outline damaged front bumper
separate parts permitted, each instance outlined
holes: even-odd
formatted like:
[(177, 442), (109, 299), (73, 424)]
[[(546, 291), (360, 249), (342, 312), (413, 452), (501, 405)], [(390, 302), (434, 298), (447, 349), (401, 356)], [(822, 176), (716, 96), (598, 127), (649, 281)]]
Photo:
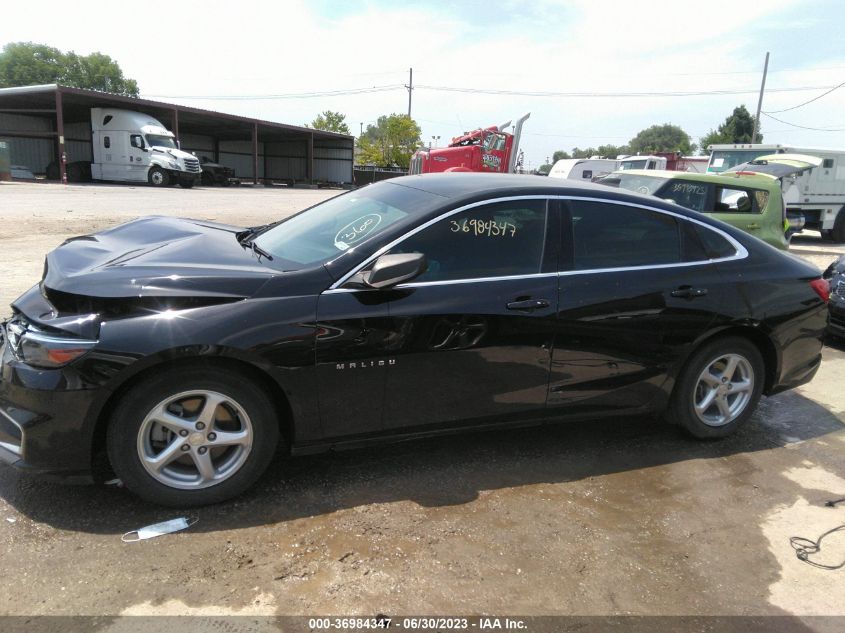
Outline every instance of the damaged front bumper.
[(32, 367), (18, 359), (11, 348), (5, 321), (0, 328), (0, 461), (30, 473), (74, 483), (88, 483), (92, 481), (90, 442), (80, 442), (79, 438), (88, 434), (87, 416), (95, 397), (95, 390), (80, 388), (79, 377), (72, 368), (43, 369)]

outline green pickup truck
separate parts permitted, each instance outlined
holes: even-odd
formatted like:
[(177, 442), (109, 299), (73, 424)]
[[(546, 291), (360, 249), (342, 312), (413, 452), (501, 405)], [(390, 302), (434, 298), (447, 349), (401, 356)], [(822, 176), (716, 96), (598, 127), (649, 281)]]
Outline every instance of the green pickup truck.
[(768, 174), (745, 172), (718, 174), (705, 174), (657, 170), (627, 170), (612, 173), (596, 182), (655, 196), (712, 216), (759, 238), (780, 249), (788, 249), (787, 222), (779, 178)]

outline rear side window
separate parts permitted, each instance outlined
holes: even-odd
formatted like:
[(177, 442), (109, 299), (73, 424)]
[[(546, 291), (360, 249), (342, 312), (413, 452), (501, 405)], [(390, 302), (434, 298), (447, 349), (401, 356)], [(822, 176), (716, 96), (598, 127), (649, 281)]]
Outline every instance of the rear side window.
[(760, 213), (761, 209), (755, 196), (749, 191), (743, 189), (739, 189), (717, 186), (715, 190), (715, 198), (714, 211), (726, 213)]
[(680, 263), (682, 259), (682, 238), (678, 220), (670, 215), (635, 207), (599, 202), (571, 201), (569, 205), (569, 231), (572, 248), (571, 265), (573, 270), (589, 270)]
[(680, 180), (671, 180), (656, 194), (662, 199), (673, 202), (680, 206), (701, 212), (706, 211), (709, 185), (697, 182)]
[(732, 244), (720, 234), (713, 230), (699, 224), (689, 223), (693, 226), (706, 254), (708, 259), (716, 259), (730, 257), (736, 254), (736, 250)]
[(473, 208), (445, 218), (411, 236), (392, 249), (391, 253), (423, 252), (428, 260), (428, 270), (414, 281), (438, 281), (535, 274), (540, 272), (546, 233), (546, 202), (542, 200), (519, 200), (491, 204)]

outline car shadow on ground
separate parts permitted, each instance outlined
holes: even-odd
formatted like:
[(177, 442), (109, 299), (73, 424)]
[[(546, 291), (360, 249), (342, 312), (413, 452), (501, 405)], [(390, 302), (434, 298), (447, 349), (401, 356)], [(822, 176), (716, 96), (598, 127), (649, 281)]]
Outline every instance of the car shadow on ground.
[(125, 490), (112, 487), (68, 486), (36, 480), (7, 467), (0, 468), (0, 496), (25, 516), (58, 529), (103, 534), (118, 534), (172, 517), (190, 515), (200, 518), (191, 531), (207, 532), (273, 524), (365, 505), (409, 500), (426, 507), (462, 505), (476, 500), (481, 492), (544, 483), (556, 484), (691, 460), (715, 460), (748, 452), (768, 451), (842, 430), (844, 425), (826, 409), (793, 391), (763, 400), (750, 423), (726, 440), (701, 442), (690, 439), (678, 429), (652, 418), (622, 418), (463, 434), (278, 461), (251, 491), (232, 501), (195, 510), (164, 508), (141, 501)]

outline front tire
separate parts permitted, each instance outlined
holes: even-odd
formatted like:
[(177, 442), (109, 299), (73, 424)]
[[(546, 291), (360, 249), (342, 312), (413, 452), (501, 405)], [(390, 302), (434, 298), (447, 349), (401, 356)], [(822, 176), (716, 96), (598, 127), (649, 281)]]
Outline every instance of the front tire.
[(168, 172), (160, 167), (154, 166), (148, 171), (148, 181), (152, 186), (159, 187), (167, 187), (170, 183), (170, 176)]
[(725, 437), (736, 431), (753, 414), (761, 395), (765, 378), (765, 366), (759, 350), (749, 340), (739, 337), (727, 337), (708, 342), (694, 353), (685, 366), (674, 388), (667, 413), (669, 420), (679, 425), (695, 438), (712, 439)]
[(129, 490), (148, 501), (166, 506), (189, 507), (218, 503), (243, 493), (262, 475), (275, 455), (280, 440), (275, 408), (265, 392), (250, 382), (241, 380), (234, 372), (211, 368), (181, 368), (164, 371), (137, 384), (125, 394), (112, 414), (107, 433), (107, 451), (113, 469)]

